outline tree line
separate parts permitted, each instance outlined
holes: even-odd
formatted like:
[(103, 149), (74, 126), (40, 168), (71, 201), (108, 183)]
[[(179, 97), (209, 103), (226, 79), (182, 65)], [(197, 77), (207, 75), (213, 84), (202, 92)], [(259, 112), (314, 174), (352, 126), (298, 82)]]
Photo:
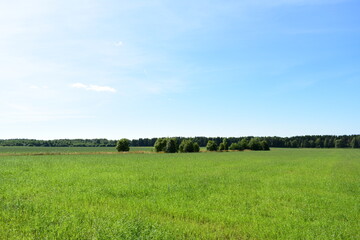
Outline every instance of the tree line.
[(116, 140), (98, 139), (66, 139), (46, 140), (24, 139), (11, 139), (1, 140), (0, 138), (0, 146), (25, 146), (48, 147), (115, 147), (117, 142)]
[[(173, 137), (179, 142), (185, 139), (190, 139), (195, 142), (199, 144), (200, 147), (206, 147), (208, 141), (214, 141), (218, 147), (226, 138), (229, 145), (229, 147), (233, 144), (237, 144), (243, 141), (249, 142), (253, 139), (256, 139), (261, 142), (266, 142), (269, 147), (282, 148), (360, 148), (360, 135), (304, 135), (306, 136), (283, 137), (279, 137), (275, 136), (271, 137), (256, 137), (252, 136), (242, 137), (227, 137), (229, 138), (219, 137), (197, 137), (191, 138), (177, 137)], [(154, 145), (158, 138), (139, 138), (131, 141), (131, 146), (148, 146), (150, 147)]]
[[(288, 148), (360, 148), (360, 135), (343, 135), (339, 136), (331, 135), (310, 135), (306, 136), (284, 137), (254, 137), (250, 136), (246, 137), (231, 137), (227, 138), (219, 137), (197, 137), (191, 138), (177, 137), (173, 137), (179, 144), (184, 140), (190, 140), (199, 145), (199, 147), (206, 147), (209, 141), (214, 141), (217, 146), (220, 146), (224, 139), (228, 142), (229, 148), (233, 144), (238, 144), (242, 141), (250, 142), (251, 140), (255, 138), (260, 141), (266, 142), (269, 147)], [(117, 140), (97, 139), (68, 139), (46, 140), (24, 139), (7, 139), (3, 140), (0, 140), (0, 146), (30, 146), (53, 147), (115, 147), (117, 143)], [(155, 145), (156, 141), (160, 138), (141, 138), (139, 139), (130, 140), (130, 146), (134, 147), (139, 146), (145, 147), (147, 146), (151, 147)], [(239, 147), (235, 145), (234, 147)]]

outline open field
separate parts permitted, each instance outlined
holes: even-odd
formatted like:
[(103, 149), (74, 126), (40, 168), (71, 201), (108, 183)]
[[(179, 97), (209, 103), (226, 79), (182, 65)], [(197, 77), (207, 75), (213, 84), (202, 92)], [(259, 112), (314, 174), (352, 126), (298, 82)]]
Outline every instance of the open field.
[(344, 149), (274, 149), (269, 152), (240, 152), (173, 154), (58, 155), (46, 156), (0, 156), (0, 239), (360, 239), (360, 150)]

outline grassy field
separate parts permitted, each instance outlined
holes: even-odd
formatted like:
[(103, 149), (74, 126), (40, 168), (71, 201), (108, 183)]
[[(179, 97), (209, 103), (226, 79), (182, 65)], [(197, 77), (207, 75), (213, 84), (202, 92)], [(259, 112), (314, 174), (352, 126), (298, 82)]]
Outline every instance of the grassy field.
[(173, 154), (62, 155), (44, 156), (0, 156), (0, 239), (360, 239), (360, 151), (348, 149), (274, 149), (269, 152), (234, 152), (212, 153)]

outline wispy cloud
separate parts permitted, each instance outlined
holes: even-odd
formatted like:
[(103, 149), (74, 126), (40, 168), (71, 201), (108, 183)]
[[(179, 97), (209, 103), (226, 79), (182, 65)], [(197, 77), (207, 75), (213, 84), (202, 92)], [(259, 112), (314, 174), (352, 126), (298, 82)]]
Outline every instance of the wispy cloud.
[(72, 86), (70, 87), (75, 88), (84, 89), (86, 90), (100, 92), (110, 92), (115, 93), (116, 91), (116, 89), (108, 86), (104, 86), (92, 85), (88, 85), (80, 83), (75, 83), (70, 85)]

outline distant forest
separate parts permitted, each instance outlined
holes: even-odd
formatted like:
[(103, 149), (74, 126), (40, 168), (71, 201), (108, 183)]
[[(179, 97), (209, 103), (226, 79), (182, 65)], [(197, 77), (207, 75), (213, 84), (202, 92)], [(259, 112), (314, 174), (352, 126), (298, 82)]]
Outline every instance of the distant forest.
[[(257, 137), (261, 140), (264, 140), (268, 143), (269, 147), (288, 148), (360, 148), (360, 135), (344, 135), (340, 136), (328, 135), (313, 135), (311, 136), (279, 137)], [(50, 147), (115, 147), (118, 140), (96, 139), (69, 139), (47, 140), (23, 139), (7, 139), (5, 140), (0, 140), (0, 146), (27, 146)], [(205, 147), (209, 140), (214, 140), (218, 146), (223, 141), (224, 137), (197, 137), (191, 138), (175, 137), (179, 143), (185, 139), (191, 139), (199, 144), (200, 147)], [(131, 140), (131, 146), (134, 147), (139, 146), (144, 147), (149, 146), (153, 146), (158, 138), (141, 138), (137, 139)], [(249, 141), (254, 137), (251, 136), (247, 137), (232, 137), (226, 138), (229, 144), (236, 143), (245, 138)]]

